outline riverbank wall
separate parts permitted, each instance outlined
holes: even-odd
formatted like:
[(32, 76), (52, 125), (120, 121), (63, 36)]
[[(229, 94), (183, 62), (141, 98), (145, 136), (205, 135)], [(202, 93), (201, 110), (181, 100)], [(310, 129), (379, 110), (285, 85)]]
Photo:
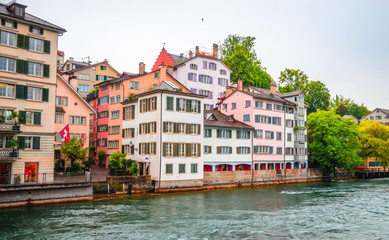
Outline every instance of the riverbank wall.
[(89, 201), (93, 200), (93, 193), (92, 184), (88, 182), (82, 183), (57, 183), (35, 184), (12, 185), (0, 187), (0, 208), (34, 205), (41, 204), (45, 204), (65, 202), (85, 201)]

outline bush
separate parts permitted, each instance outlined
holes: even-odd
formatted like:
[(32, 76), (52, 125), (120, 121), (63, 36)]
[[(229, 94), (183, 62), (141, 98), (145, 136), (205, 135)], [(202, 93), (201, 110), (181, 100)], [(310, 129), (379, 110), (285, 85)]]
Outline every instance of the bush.
[(70, 167), (66, 168), (66, 172), (76, 172), (74, 173), (78, 172), (76, 173), (80, 172), (84, 172), (83, 171), (80, 164), (78, 162), (74, 162), (76, 163), (73, 163)]

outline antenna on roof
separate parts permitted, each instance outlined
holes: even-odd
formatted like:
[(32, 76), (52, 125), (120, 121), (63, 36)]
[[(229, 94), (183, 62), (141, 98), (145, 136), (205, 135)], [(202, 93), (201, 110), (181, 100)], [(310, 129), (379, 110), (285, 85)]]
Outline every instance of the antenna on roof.
[(163, 43), (163, 50), (164, 48), (164, 47), (166, 43)]
[(88, 61), (87, 62), (89, 65), (90, 61), (90, 56), (86, 56), (88, 57), (81, 58), (81, 62), (83, 62), (83, 59), (87, 59)]

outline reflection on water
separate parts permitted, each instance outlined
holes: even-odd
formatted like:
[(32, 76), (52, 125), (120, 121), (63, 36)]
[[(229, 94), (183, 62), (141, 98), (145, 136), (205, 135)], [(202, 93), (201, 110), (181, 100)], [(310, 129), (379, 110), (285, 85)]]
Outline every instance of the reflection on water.
[(332, 183), (317, 183), (232, 189), (198, 192), (146, 195), (137, 195), (112, 199), (105, 199), (91, 202), (62, 204), (0, 210), (0, 238), (34, 239), (42, 237), (49, 239), (239, 239), (362, 239), (389, 239), (389, 179), (357, 180)]

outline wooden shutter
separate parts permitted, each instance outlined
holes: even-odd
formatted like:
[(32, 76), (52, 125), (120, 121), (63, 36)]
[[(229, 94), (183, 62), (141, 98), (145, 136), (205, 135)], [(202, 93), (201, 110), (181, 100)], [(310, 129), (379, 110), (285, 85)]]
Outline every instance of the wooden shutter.
[(145, 143), (144, 142), (145, 146), (146, 153), (148, 156), (150, 148), (150, 143)]
[(273, 154), (273, 147), (271, 145), (269, 148), (269, 153), (272, 154)]
[(236, 131), (237, 137), (237, 139), (240, 139), (241, 137), (241, 131), (237, 130), (239, 131)]
[(24, 47), (27, 51), (29, 48), (29, 41), (30, 37), (28, 36), (24, 36), (25, 41), (24, 42), (25, 46), (24, 44)]
[(18, 24), (15, 20), (13, 23), (13, 28), (16, 29), (17, 29), (18, 25)]
[(25, 48), (25, 35), (19, 34), (17, 34), (17, 47), (20, 48)]
[(1, 25), (4, 26), (5, 26), (5, 22), (6, 22), (4, 18), (1, 18)]
[(191, 156), (191, 152), (192, 148), (191, 150), (191, 144), (187, 143), (188, 144), (185, 144), (186, 155), (185, 153), (186, 157), (190, 157)]
[(45, 88), (43, 88), (42, 91), (42, 101), (47, 102), (49, 101), (49, 89)]
[[(16, 59), (16, 72), (22, 74), (28, 74), (28, 62), (20, 59)], [(25, 66), (26, 64), (27, 66), (27, 67)], [(27, 68), (27, 72), (26, 70)]]
[(186, 130), (185, 134), (186, 133), (187, 134), (191, 134), (191, 124), (185, 124)]
[(252, 132), (248, 131), (248, 139), (251, 139), (251, 133)]
[(50, 66), (46, 64), (43, 64), (43, 77), (49, 78), (50, 74)]
[(16, 85), (16, 92), (15, 97), (18, 99), (26, 99), (27, 97), (27, 86), (21, 85)]
[(31, 32), (32, 34), (33, 30), (33, 26), (29, 26), (29, 32)]
[(178, 133), (178, 123), (173, 123), (173, 133)]
[(219, 145), (217, 148), (217, 154), (220, 154), (221, 152), (221, 147)]
[(248, 147), (248, 154), (252, 153), (250, 151), (250, 147)]
[(44, 40), (44, 47), (43, 52), (47, 54), (50, 54), (50, 49), (51, 45), (50, 41), (46, 40)]
[(229, 134), (229, 138), (232, 138), (232, 131), (230, 130), (228, 130)]
[(178, 155), (178, 143), (173, 143), (173, 157), (177, 157)]
[(19, 119), (19, 123), (21, 124), (25, 124), (26, 122), (26, 112), (24, 111), (19, 111), (20, 116)]
[(220, 138), (221, 136), (221, 130), (219, 129), (217, 129), (217, 138)]
[(34, 112), (34, 125), (41, 125), (41, 112)]
[(271, 139), (274, 139), (274, 132), (271, 132)]
[(241, 147), (236, 147), (236, 151), (238, 155), (239, 154), (241, 153), (240, 148)]
[(44, 29), (42, 28), (40, 28), (40, 35), (43, 35), (44, 33)]
[(153, 143), (152, 143), (154, 147), (153, 148), (154, 151), (151, 153), (156, 154), (156, 142), (155, 142)]
[(18, 136), (18, 141), (19, 145), (18, 148), (21, 149), (25, 149), (25, 137), (23, 136)]
[(167, 122), (163, 122), (163, 133), (166, 133), (167, 131)]
[(201, 144), (197, 144), (197, 157), (201, 157)]
[(208, 146), (208, 153), (212, 153), (212, 146)]
[(40, 149), (40, 137), (33, 137), (33, 142), (32, 149)]
[(198, 109), (198, 113), (201, 113), (201, 101), (197, 101)]
[(191, 100), (187, 99), (186, 100), (186, 112), (191, 112)]
[(179, 111), (179, 100), (181, 99), (177, 98), (176, 99), (176, 111)]
[(232, 147), (229, 147), (229, 153), (232, 154)]
[(163, 157), (166, 157), (166, 153), (167, 143), (163, 143)]
[(201, 125), (199, 124), (197, 124), (197, 134), (200, 135), (201, 133)]

